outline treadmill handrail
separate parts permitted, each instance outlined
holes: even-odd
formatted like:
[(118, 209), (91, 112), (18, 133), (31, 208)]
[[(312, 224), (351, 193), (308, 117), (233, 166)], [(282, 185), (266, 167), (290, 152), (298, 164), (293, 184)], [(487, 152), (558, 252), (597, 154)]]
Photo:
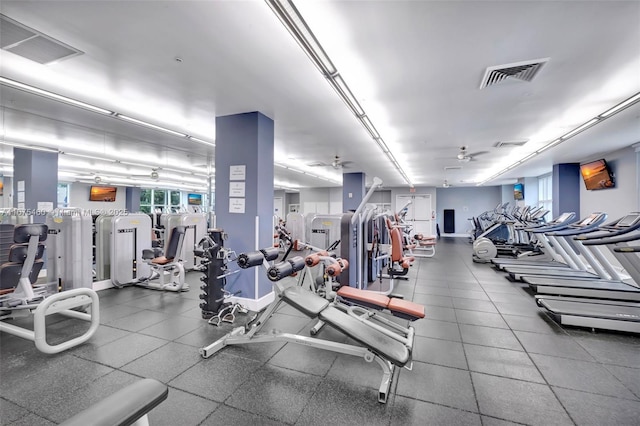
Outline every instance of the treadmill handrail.
[(537, 228), (526, 229), (527, 231), (538, 234), (543, 233), (551, 232), (561, 230), (568, 228), (572, 223), (575, 223), (577, 218), (574, 215), (574, 217), (565, 222), (558, 224), (550, 226), (536, 227)]
[(554, 232), (547, 233), (547, 235), (554, 236), (566, 236), (579, 235), (589, 233), (594, 231), (598, 229), (601, 224), (607, 219), (607, 214), (602, 214), (599, 218), (590, 224), (583, 227), (576, 228), (570, 225), (568, 229)]
[[(624, 217), (614, 222), (605, 225), (600, 229), (593, 232), (592, 235), (584, 235), (573, 238), (580, 241), (596, 240), (597, 239), (608, 238), (626, 234), (640, 228), (640, 220), (634, 225), (622, 228), (615, 228), (615, 224), (621, 221)], [(602, 232), (596, 233), (598, 231)]]
[(633, 241), (640, 240), (640, 233), (629, 235), (625, 235), (620, 237), (614, 238), (604, 238), (582, 242), (582, 244), (586, 246), (597, 245), (603, 245), (614, 244)]
[(617, 247), (613, 249), (615, 252), (622, 253), (635, 253), (640, 252), (640, 246), (629, 246), (625, 247)]

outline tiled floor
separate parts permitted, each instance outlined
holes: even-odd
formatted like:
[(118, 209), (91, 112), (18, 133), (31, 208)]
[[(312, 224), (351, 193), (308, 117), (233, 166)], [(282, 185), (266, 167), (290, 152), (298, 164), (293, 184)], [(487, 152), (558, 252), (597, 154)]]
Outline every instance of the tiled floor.
[[(367, 425), (496, 425), (521, 424), (640, 425), (640, 337), (577, 329), (565, 329), (557, 325), (538, 308), (523, 285), (510, 282), (489, 266), (471, 263), (471, 247), (464, 239), (441, 239), (435, 258), (418, 260), (410, 271), (409, 280), (398, 283), (395, 291), (426, 305), (427, 318), (414, 323), (416, 334), (413, 370), (402, 369), (395, 378), (388, 404), (379, 404), (376, 399), (380, 375), (378, 366), (365, 363), (361, 359), (291, 344), (273, 343), (226, 348), (209, 359), (202, 359), (197, 350), (230, 330), (231, 326), (216, 328), (201, 319), (198, 304), (199, 273), (189, 273), (192, 290), (183, 294), (163, 293), (137, 288), (100, 291), (102, 325), (89, 343), (57, 355), (38, 354), (32, 343), (3, 333), (0, 337), (0, 421), (2, 425), (48, 425), (58, 423), (120, 388), (142, 377), (153, 377), (169, 385), (169, 398), (149, 414), (152, 425), (274, 425), (278, 424)], [(313, 322), (287, 306), (274, 315), (267, 327), (306, 335)], [(73, 320), (61, 320), (52, 326), (54, 334), (86, 326)], [(326, 328), (320, 333), (326, 338), (344, 340), (338, 332)]]

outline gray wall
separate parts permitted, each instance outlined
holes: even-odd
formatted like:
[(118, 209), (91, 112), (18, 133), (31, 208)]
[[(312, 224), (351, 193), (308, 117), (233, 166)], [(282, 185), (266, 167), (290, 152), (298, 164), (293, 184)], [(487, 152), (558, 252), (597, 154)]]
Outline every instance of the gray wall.
[[(476, 216), (488, 210), (493, 210), (497, 204), (501, 202), (503, 197), (503, 186), (488, 186), (486, 187), (461, 187), (439, 188), (436, 190), (437, 196), (437, 222), (442, 233), (444, 229), (443, 218), (443, 213), (444, 209), (455, 209), (455, 235), (465, 235), (472, 227), (472, 223), (467, 219)], [(513, 202), (513, 188), (511, 184), (511, 202)]]
[(631, 211), (637, 211), (640, 206), (640, 189), (638, 179), (638, 167), (640, 152), (636, 152), (632, 146), (624, 149), (599, 156), (588, 160), (605, 159), (614, 175), (615, 181), (615, 188), (599, 190), (586, 190), (584, 182), (580, 182), (580, 216), (584, 217), (595, 211), (602, 211), (608, 214), (610, 220), (623, 216)]

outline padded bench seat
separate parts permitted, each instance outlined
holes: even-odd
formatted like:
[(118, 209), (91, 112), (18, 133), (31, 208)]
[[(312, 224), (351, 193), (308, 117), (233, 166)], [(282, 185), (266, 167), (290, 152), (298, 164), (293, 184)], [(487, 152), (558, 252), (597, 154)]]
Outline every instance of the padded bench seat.
[(343, 286), (338, 290), (337, 295), (345, 299), (355, 301), (362, 305), (376, 309), (388, 309), (395, 316), (412, 321), (420, 318), (424, 318), (425, 314), (424, 306), (413, 302), (397, 298), (390, 298), (384, 295), (372, 291), (362, 290), (347, 286)]

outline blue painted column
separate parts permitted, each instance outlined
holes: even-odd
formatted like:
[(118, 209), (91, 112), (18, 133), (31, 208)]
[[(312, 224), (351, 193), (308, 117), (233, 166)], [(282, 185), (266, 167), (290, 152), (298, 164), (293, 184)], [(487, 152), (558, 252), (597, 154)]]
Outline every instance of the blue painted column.
[[(227, 116), (216, 117), (215, 186), (215, 199), (217, 226), (229, 234), (225, 246), (239, 254), (273, 246), (274, 152), (274, 121), (259, 112), (251, 112)], [(272, 285), (266, 277), (266, 271), (260, 267), (255, 267), (237, 274), (227, 279), (227, 290), (233, 293), (240, 291), (237, 299), (251, 310), (259, 310), (273, 300)]]
[(578, 218), (580, 215), (580, 188), (581, 180), (579, 163), (566, 163), (562, 164), (555, 164), (553, 167), (552, 182), (553, 201), (552, 216), (556, 217), (565, 212), (575, 212)]
[(14, 168), (13, 191), (13, 207), (27, 209), (33, 217), (34, 223), (45, 223), (46, 211), (57, 207), (57, 188), (58, 178), (57, 174), (58, 164), (58, 152), (35, 151), (19, 148), (13, 148), (14, 155), (13, 164)]
[(366, 194), (366, 190), (365, 183), (366, 177), (365, 173), (343, 173), (343, 212), (355, 211)]
[(125, 203), (126, 203), (125, 207), (128, 212), (136, 213), (140, 211), (140, 202), (141, 188), (137, 187), (126, 187), (126, 198)]

